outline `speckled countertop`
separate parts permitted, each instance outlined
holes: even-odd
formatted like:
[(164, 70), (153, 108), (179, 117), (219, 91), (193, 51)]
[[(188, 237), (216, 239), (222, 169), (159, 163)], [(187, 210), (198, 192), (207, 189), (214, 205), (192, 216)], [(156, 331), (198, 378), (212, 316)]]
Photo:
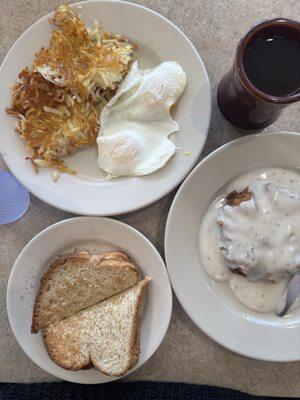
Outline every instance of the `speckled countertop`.
[[(171, 324), (165, 339), (157, 352), (144, 366), (130, 376), (130, 379), (149, 380), (179, 381), (228, 387), (256, 394), (284, 396), (300, 396), (300, 363), (273, 363), (251, 360), (235, 354), (219, 346), (196, 327), (185, 313), (175, 298)], [(160, 13), (175, 23), (193, 42), (200, 54), (206, 66), (210, 78), (213, 96), (212, 120), (208, 138), (203, 155), (207, 154), (220, 145), (247, 133), (233, 127), (222, 118), (216, 103), (216, 88), (220, 79), (230, 66), (238, 40), (245, 29), (258, 20), (268, 17), (282, 16), (300, 19), (300, 7), (299, 0), (140, 0), (135, 2), (146, 6)], [(56, 209), (31, 196), (31, 205), (26, 215), (17, 222), (0, 227), (0, 381), (13, 382), (51, 381), (56, 379), (43, 371), (29, 360), (17, 343), (10, 329), (6, 313), (5, 294), (9, 273), (18, 254), (31, 238), (46, 227), (58, 221), (73, 216), (65, 212)], [(1, 12), (0, 56), (1, 62), (10, 47), (20, 34), (39, 18), (53, 10), (60, 1), (50, 0), (0, 0)], [(165, 223), (174, 192), (146, 209), (118, 218), (136, 228), (146, 235), (163, 255), (163, 240)], [(300, 131), (300, 108), (298, 103), (285, 110), (280, 118), (268, 131), (277, 131), (281, 130)], [(0, 168), (6, 168), (3, 161), (0, 157)]]

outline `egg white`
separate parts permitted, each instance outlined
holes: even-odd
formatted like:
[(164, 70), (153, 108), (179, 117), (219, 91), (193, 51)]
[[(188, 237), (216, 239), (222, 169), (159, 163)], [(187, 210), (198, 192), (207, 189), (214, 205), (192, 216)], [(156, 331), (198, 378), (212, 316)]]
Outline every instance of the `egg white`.
[(97, 141), (98, 147), (98, 165), (112, 177), (125, 176), (137, 176), (146, 175), (158, 170), (164, 166), (172, 156), (176, 149), (174, 143), (168, 138), (171, 133), (178, 131), (179, 125), (170, 117), (170, 107), (177, 102), (184, 90), (186, 83), (186, 76), (181, 66), (174, 62), (164, 62), (152, 69), (140, 70), (136, 61), (114, 96), (102, 111), (100, 121), (100, 129)]

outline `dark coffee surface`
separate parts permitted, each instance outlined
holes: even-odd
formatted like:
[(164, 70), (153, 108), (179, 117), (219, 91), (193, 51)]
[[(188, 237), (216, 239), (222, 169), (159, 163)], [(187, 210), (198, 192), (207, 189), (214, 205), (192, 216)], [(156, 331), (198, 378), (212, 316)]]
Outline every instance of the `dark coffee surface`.
[(300, 90), (300, 43), (293, 40), (287, 37), (281, 36), (267, 36), (255, 39), (251, 42), (244, 56), (244, 69), (250, 81), (256, 88), (265, 93), (274, 96), (279, 97), (293, 94)]

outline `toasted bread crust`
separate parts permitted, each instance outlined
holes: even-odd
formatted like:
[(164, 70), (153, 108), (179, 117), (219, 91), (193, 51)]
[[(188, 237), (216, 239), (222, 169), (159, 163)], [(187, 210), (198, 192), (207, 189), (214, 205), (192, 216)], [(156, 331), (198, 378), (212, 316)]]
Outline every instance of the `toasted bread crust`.
[[(135, 336), (134, 341), (133, 350), (130, 365), (129, 369), (133, 368), (136, 364), (138, 362), (140, 351), (140, 324), (138, 321), (138, 325), (137, 327)], [(140, 309), (139, 311), (139, 317), (140, 315)]]
[(134, 320), (133, 324), (134, 328), (131, 333), (130, 344), (130, 352), (131, 356), (128, 361), (128, 364), (124, 367), (122, 371), (117, 374), (112, 373), (102, 368), (94, 361), (91, 354), (91, 360), (94, 366), (106, 375), (118, 377), (125, 375), (129, 370), (135, 366), (138, 361), (140, 352), (140, 334), (139, 330), (140, 320), (140, 310), (142, 303), (143, 297), (147, 286), (151, 279), (149, 277), (145, 277), (141, 283), (142, 284), (140, 294), (139, 292), (138, 298), (134, 312)]
[(124, 253), (120, 252), (108, 252), (99, 255), (100, 259), (101, 262), (105, 260), (118, 260), (128, 262), (130, 262), (130, 260), (128, 256)]
[(105, 253), (98, 255), (91, 255), (89, 251), (85, 250), (75, 250), (74, 252), (65, 254), (59, 257), (52, 263), (47, 271), (44, 275), (41, 280), (40, 287), (34, 304), (32, 321), (31, 332), (36, 333), (41, 329), (45, 328), (47, 326), (42, 326), (39, 322), (40, 315), (41, 301), (47, 290), (47, 285), (55, 274), (59, 270), (63, 267), (64, 263), (72, 258), (80, 259), (90, 261), (94, 261), (99, 267), (105, 265), (116, 266), (131, 270), (137, 274), (137, 280), (140, 280), (140, 274), (137, 268), (133, 264), (129, 263), (129, 257), (123, 253), (119, 252), (113, 252)]
[[(74, 362), (70, 363), (68, 358), (68, 363), (61, 357), (58, 356), (53, 345), (54, 342), (57, 345), (55, 334), (52, 334), (51, 330), (43, 329), (43, 335), (45, 346), (50, 357), (56, 364), (65, 369), (75, 371), (88, 368), (91, 362), (98, 369), (106, 375), (115, 376), (121, 376), (127, 373), (138, 361), (140, 350), (140, 341), (139, 326), (140, 310), (146, 287), (150, 281), (150, 277), (146, 277), (139, 284), (140, 288), (134, 310), (133, 323), (133, 328), (130, 335), (130, 355), (123, 369), (117, 373), (113, 373), (101, 367), (97, 362), (95, 358), (89, 349), (87, 349), (83, 362), (80, 364), (76, 358), (78, 355), (75, 342), (73, 354), (71, 356), (74, 354)], [(76, 337), (74, 341), (76, 342)]]
[(74, 363), (70, 365), (66, 366), (66, 365), (62, 359), (56, 356), (54, 351), (52, 351), (52, 342), (53, 342), (51, 333), (47, 332), (47, 329), (43, 329), (45, 330), (42, 330), (43, 338), (46, 349), (49, 356), (57, 365), (64, 369), (72, 371), (76, 371), (84, 369), (88, 369), (91, 368), (91, 361), (90, 357), (87, 357), (85, 362), (81, 363), (83, 364)]

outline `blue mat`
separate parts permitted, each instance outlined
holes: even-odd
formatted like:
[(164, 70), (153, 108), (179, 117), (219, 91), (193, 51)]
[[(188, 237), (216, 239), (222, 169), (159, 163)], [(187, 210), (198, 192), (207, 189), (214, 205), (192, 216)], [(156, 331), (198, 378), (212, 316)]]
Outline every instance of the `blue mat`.
[[(0, 400), (58, 400), (62, 399), (71, 400), (256, 400), (273, 399), (270, 397), (261, 397), (253, 396), (236, 391), (228, 389), (206, 386), (178, 383), (144, 382), (123, 382), (98, 385), (86, 385), (74, 384), (66, 382), (60, 382), (56, 383), (13, 384), (0, 383)], [(276, 400), (281, 399), (277, 397)]]

